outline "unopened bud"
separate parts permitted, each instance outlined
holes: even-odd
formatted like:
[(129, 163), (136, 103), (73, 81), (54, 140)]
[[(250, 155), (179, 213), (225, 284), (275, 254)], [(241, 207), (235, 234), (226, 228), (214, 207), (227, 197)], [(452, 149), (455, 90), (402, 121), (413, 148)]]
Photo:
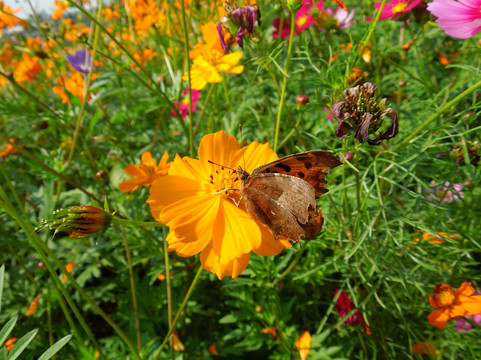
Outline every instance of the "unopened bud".
[(302, 5), (302, 1), (300, 0), (287, 0), (286, 2), (286, 6), (288, 10), (292, 12), (297, 12), (295, 11), (299, 10)]
[(297, 108), (300, 109), (298, 108), (305, 106), (308, 102), (309, 104), (309, 100), (308, 96), (304, 95), (298, 95), (296, 99)]
[(69, 233), (69, 237), (80, 238), (96, 232), (103, 232), (110, 226), (112, 217), (111, 215), (102, 209), (92, 206), (74, 206), (69, 209), (63, 209), (55, 211), (52, 219), (44, 220), (43, 225), (37, 228), (38, 230), (46, 227), (57, 232), (65, 232)]
[(103, 180), (107, 178), (108, 177), (108, 173), (104, 170), (101, 170), (97, 172), (96, 175), (95, 175), (98, 180)]

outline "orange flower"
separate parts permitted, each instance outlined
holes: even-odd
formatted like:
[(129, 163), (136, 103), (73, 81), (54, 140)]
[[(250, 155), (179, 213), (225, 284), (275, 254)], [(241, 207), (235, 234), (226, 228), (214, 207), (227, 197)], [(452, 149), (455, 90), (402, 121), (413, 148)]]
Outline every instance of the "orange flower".
[(0, 157), (5, 157), (5, 156), (13, 154), (17, 152), (18, 150), (12, 145), (15, 141), (15, 139), (14, 138), (10, 138), (8, 143), (5, 145), (4, 149), (0, 151)]
[(134, 176), (135, 178), (127, 180), (119, 184), (119, 188), (121, 192), (132, 192), (143, 186), (147, 187), (152, 185), (154, 181), (167, 174), (172, 163), (168, 162), (169, 155), (167, 151), (165, 151), (158, 165), (156, 165), (156, 160), (152, 158), (151, 152), (144, 152), (142, 156), (142, 163), (138, 165), (130, 164), (126, 165), (125, 172), (129, 175)]
[(41, 294), (38, 294), (30, 304), (25, 314), (26, 316), (30, 316), (34, 314), (37, 310), (39, 303), (39, 299), (41, 296)]
[[(69, 99), (65, 91), (66, 90), (74, 96), (79, 98), (82, 102), (84, 94), (85, 81), (83, 75), (79, 72), (74, 72), (70, 78), (57, 78), (57, 82), (61, 86), (53, 86), (53, 92), (59, 95), (62, 99), (62, 103), (68, 103)], [(96, 74), (92, 74), (92, 80), (98, 77)]]
[(17, 338), (13, 337), (10, 337), (5, 343), (5, 347), (8, 353), (9, 352), (10, 352), (13, 347), (15, 342), (17, 341)]
[(181, 352), (185, 350), (185, 348), (178, 336), (178, 334), (176, 330), (174, 330), (172, 334), (173, 349), (178, 352)]
[[(266, 256), (275, 255), (281, 252), (283, 248), (291, 246), (288, 241), (276, 240), (268, 227), (257, 222), (246, 212), (245, 204), (241, 201), (239, 191), (230, 189), (240, 189), (241, 181), (236, 171), (230, 170), (242, 165), (248, 173), (258, 166), (277, 159), (277, 155), (271, 149), (268, 144), (253, 143), (241, 149), (235, 138), (221, 131), (204, 136), (198, 150), (199, 160), (188, 157), (181, 158), (177, 155), (171, 165), (168, 175), (155, 181), (150, 190), (151, 195), (148, 200), (153, 217), (158, 221), (166, 224), (171, 229), (167, 239), (170, 251), (175, 250), (178, 255), (185, 257), (192, 256), (200, 252), (200, 261), (205, 269), (214, 273), (221, 279), (225, 276), (237, 277), (247, 266), (251, 252)], [(224, 166), (214, 165), (208, 162), (209, 160)], [(243, 151), (245, 155), (245, 167), (243, 161)]]
[[(442, 244), (446, 242), (442, 237), (446, 238), (455, 240), (460, 238), (461, 237), (457, 234), (452, 234), (445, 232), (434, 232), (441, 237), (437, 237), (425, 231), (422, 235), (422, 239), (429, 242), (433, 244)], [(418, 243), (420, 239), (418, 238), (414, 238), (414, 243), (416, 244)], [(420, 233), (423, 230), (419, 230)]]
[(26, 26), (26, 23), (21, 19), (17, 18), (14, 14), (20, 11), (22, 7), (18, 7), (18, 8), (14, 10), (7, 5), (5, 5), (3, 1), (0, 1), (0, 35), (2, 35), (2, 29), (8, 27), (14, 27), (18, 25)]
[(217, 356), (219, 355), (217, 351), (216, 343), (213, 343), (208, 347), (207, 351), (213, 355)]
[(440, 352), (432, 342), (428, 341), (423, 341), (419, 343), (412, 346), (411, 351), (411, 352), (415, 354), (419, 354), (424, 355), (422, 354), (430, 355), (434, 356), (440, 353)]
[(53, 20), (57, 20), (61, 18), (62, 18), (64, 12), (68, 7), (68, 3), (65, 1), (63, 1), (55, 0), (54, 3), (56, 7), (55, 8), (52, 17)]
[(163, 274), (159, 274), (157, 277), (158, 280), (161, 281), (165, 280), (166, 278), (165, 274), (161, 273)]
[(24, 53), (22, 54), (23, 59), (16, 65), (14, 72), (15, 81), (20, 83), (22, 82), (29, 81), (33, 80), (41, 70), (42, 68), (38, 62), (39, 58), (35, 56), (31, 58), (28, 54)]
[(304, 333), (300, 335), (296, 341), (296, 346), (299, 352), (300, 358), (303, 360), (307, 360), (311, 345), (311, 336), (309, 332), (305, 331)]
[(274, 339), (277, 337), (277, 328), (275, 327), (270, 327), (272, 328), (267, 328), (261, 329), (261, 333), (266, 334), (270, 334), (273, 340)]
[(463, 282), (455, 292), (451, 286), (445, 283), (436, 285), (434, 289), (434, 296), (429, 295), (429, 303), (436, 309), (427, 317), (430, 324), (442, 329), (444, 328), (448, 320), (459, 317), (475, 315), (481, 313), (481, 295), (473, 295), (475, 291), (470, 282)]
[[(71, 273), (73, 269), (75, 263), (74, 262), (70, 262), (66, 265), (65, 270), (69, 273)], [(65, 284), (68, 278), (67, 277), (65, 274), (62, 274), (62, 283)]]
[(146, 35), (150, 28), (156, 24), (161, 23), (165, 21), (165, 17), (164, 10), (158, 7), (155, 0), (130, 0), (128, 4), (131, 16), (134, 22), (134, 27), (139, 35)]
[[(221, 44), (219, 40), (219, 35), (217, 30), (217, 26), (214, 22), (210, 22), (201, 26), (201, 30), (203, 37), (204, 43), (200, 41), (196, 44), (194, 48), (189, 52), (189, 58), (194, 59), (198, 56), (209, 52), (214, 49), (220, 52), (223, 52)], [(228, 43), (231, 36), (226, 33), (224, 37), (224, 42)]]

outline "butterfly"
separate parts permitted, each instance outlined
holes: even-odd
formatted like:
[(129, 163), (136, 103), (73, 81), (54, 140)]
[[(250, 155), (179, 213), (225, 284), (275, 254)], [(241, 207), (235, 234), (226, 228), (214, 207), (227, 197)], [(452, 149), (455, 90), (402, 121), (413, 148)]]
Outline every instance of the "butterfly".
[(328, 191), (326, 187), (327, 183), (325, 177), (331, 169), (342, 164), (335, 155), (327, 151), (315, 150), (290, 155), (258, 167), (253, 170), (251, 174), (239, 167), (237, 171), (242, 181), (240, 191), (241, 197), (245, 202), (247, 213), (255, 219), (269, 227), (276, 239), (281, 238), (293, 241), (299, 241), (300, 237), (308, 235), (315, 235), (322, 226), (322, 217), (316, 206), (315, 200)]

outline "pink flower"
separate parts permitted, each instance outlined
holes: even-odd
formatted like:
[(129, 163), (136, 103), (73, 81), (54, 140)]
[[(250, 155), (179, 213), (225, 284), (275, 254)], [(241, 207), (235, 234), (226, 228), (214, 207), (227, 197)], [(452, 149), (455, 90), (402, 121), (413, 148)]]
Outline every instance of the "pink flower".
[[(179, 108), (178, 109), (181, 119), (184, 119), (187, 115), (189, 111), (189, 100), (188, 96), (181, 101), (180, 106), (178, 104), (178, 100), (174, 101), (174, 105)], [(192, 110), (194, 113), (197, 109), (195, 104), (199, 99), (201, 91), (193, 89), (192, 92)], [(183, 95), (188, 95), (189, 92), (188, 89), (187, 89), (182, 92), (182, 96)], [(174, 110), (170, 110), (172, 111), (170, 112), (172, 116), (176, 116), (176, 112)]]
[(338, 7), (335, 11), (329, 8), (325, 10), (335, 19), (337, 23), (337, 27), (340, 29), (344, 29), (350, 27), (354, 22), (353, 17), (356, 9), (352, 9), (350, 12), (341, 8), (342, 7)]
[[(464, 318), (458, 318), (457, 321), (457, 330), (458, 332), (471, 330), (472, 326), (469, 322), (465, 321)], [(476, 314), (478, 315), (467, 316), (468, 319), (479, 325), (481, 325), (481, 314)]]
[[(396, 19), (400, 16), (407, 13), (417, 6), (421, 4), (423, 0), (393, 0), (390, 2), (386, 2), (382, 10), (379, 20), (380, 21), (388, 19)], [(382, 4), (380, 2), (375, 2), (375, 9), (378, 10)], [(370, 21), (374, 18), (368, 17), (365, 21)]]
[[(442, 203), (450, 203), (454, 201), (462, 199), (464, 196), (464, 192), (462, 191), (463, 187), (463, 183), (456, 183), (452, 184), (447, 180), (442, 188), (439, 185), (430, 187), (429, 191), (436, 195), (437, 200), (438, 200)], [(430, 184), (433, 185), (436, 183), (433, 179)], [(427, 198), (432, 200), (432, 196)]]
[(481, 31), (481, 0), (463, 0), (459, 1), (447, 0), (435, 0), (431, 3), (429, 3), (427, 8), (432, 14), (438, 18), (436, 21), (443, 30), (450, 36), (463, 39), (471, 37)]
[[(315, 22), (315, 17), (311, 14), (313, 11), (317, 11), (322, 12), (324, 9), (324, 5), (322, 0), (315, 7), (312, 0), (302, 0), (302, 5), (300, 9), (296, 12), (295, 23), (295, 27), (294, 36), (296, 36), (304, 31)], [(290, 23), (288, 19), (283, 19), (282, 29), (280, 29), (280, 37), (283, 38), (288, 37), (290, 33)], [(276, 29), (273, 34), (273, 38), (278, 38), (279, 34), (280, 18), (275, 18), (273, 21), (273, 25)]]

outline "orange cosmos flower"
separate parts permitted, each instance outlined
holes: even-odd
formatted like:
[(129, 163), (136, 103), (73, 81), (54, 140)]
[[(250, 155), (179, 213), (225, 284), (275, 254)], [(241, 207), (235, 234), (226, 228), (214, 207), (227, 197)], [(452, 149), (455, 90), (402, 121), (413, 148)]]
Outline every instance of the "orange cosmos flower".
[(22, 59), (16, 66), (14, 73), (15, 81), (19, 82), (19, 83), (33, 80), (41, 70), (42, 68), (38, 62), (39, 58), (35, 56), (31, 57), (27, 54), (23, 52)]
[(10, 337), (5, 343), (5, 347), (8, 353), (9, 352), (10, 352), (14, 345), (14, 344), (17, 340), (18, 339), (14, 337)]
[(311, 345), (311, 336), (309, 332), (305, 331), (304, 333), (300, 335), (296, 341), (296, 346), (299, 352), (300, 358), (303, 360), (307, 360)]
[(269, 328), (262, 328), (260, 332), (264, 334), (270, 334), (273, 340), (274, 339), (277, 337), (277, 328), (275, 327), (271, 327)]
[[(457, 234), (452, 234), (445, 232), (436, 232), (434, 233), (440, 236), (440, 237), (435, 236), (425, 231), (422, 235), (422, 239), (429, 242), (433, 244), (442, 244), (446, 242), (442, 237), (455, 240), (460, 238), (461, 237)], [(418, 243), (420, 239), (418, 238), (414, 238), (414, 243), (416, 244)], [(419, 230), (420, 233), (423, 230)]]
[(416, 344), (412, 346), (411, 351), (411, 352), (415, 354), (419, 354), (423, 355), (424, 354), (434, 356), (440, 353), (441, 352), (437, 349), (435, 344), (429, 341), (423, 341), (421, 342)]
[(465, 316), (475, 315), (481, 313), (481, 295), (473, 295), (475, 291), (470, 282), (463, 282), (455, 292), (451, 286), (445, 283), (436, 285), (434, 289), (434, 296), (429, 295), (429, 303), (436, 309), (427, 317), (430, 324), (442, 329), (444, 328), (448, 320)]
[(167, 151), (165, 151), (158, 165), (156, 165), (156, 160), (152, 156), (150, 152), (144, 152), (142, 156), (142, 163), (138, 165), (130, 164), (126, 165), (125, 172), (129, 175), (134, 176), (135, 178), (127, 180), (119, 184), (119, 188), (121, 192), (132, 192), (143, 186), (147, 187), (152, 185), (154, 181), (167, 174), (172, 163), (168, 162), (169, 155)]
[[(204, 43), (200, 41), (196, 44), (194, 48), (189, 52), (189, 58), (194, 59), (198, 56), (209, 52), (214, 49), (220, 52), (223, 52), (221, 44), (219, 40), (219, 35), (217, 30), (217, 26), (214, 22), (210, 22), (206, 24), (201, 26), (201, 30), (203, 37)], [(225, 43), (230, 43), (231, 35), (227, 33), (224, 36)]]
[[(279, 158), (267, 144), (253, 143), (244, 147), (245, 167), (243, 160), (243, 153), (235, 138), (222, 131), (204, 136), (198, 150), (199, 160), (185, 157), (176, 156), (170, 167), (168, 175), (157, 179), (151, 187), (148, 201), (153, 217), (158, 221), (164, 223), (171, 229), (167, 239), (170, 251), (175, 250), (179, 256), (187, 257), (200, 253), (200, 261), (205, 269), (214, 273), (221, 279), (225, 276), (237, 277), (247, 266), (251, 252), (266, 256), (275, 255), (281, 252), (283, 248), (291, 246), (288, 241), (276, 240), (268, 227), (255, 221), (246, 211), (245, 204), (241, 201), (239, 191), (230, 189), (240, 189), (241, 181), (236, 171), (230, 170), (242, 166), (248, 172), (261, 165)], [(214, 165), (208, 162), (209, 160), (224, 166)]]
[(18, 150), (12, 145), (15, 141), (15, 139), (14, 138), (10, 138), (9, 141), (3, 149), (3, 150), (0, 151), (0, 157), (5, 157), (5, 156), (13, 154), (17, 152)]
[(0, 1), (0, 35), (2, 35), (2, 29), (8, 27), (14, 27), (18, 25), (22, 25), (24, 27), (26, 26), (26, 22), (21, 19), (17, 18), (14, 14), (20, 11), (21, 7), (16, 8), (18, 9), (13, 10), (10, 6), (6, 5), (5, 5), (3, 1)]
[(174, 351), (181, 352), (185, 350), (185, 348), (183, 344), (180, 340), (178, 334), (178, 333), (175, 329), (172, 334), (172, 339)]
[[(242, 52), (240, 51), (224, 55), (224, 53), (214, 49), (204, 53), (195, 58), (191, 67), (191, 73), (192, 89), (201, 90), (208, 83), (218, 83), (222, 81), (222, 76), (218, 73), (241, 74), (244, 68), (242, 65), (236, 65), (242, 57)], [(188, 80), (188, 76), (186, 72), (182, 78), (184, 81)]]
[(41, 296), (41, 294), (38, 294), (30, 304), (25, 314), (26, 316), (30, 316), (34, 314), (37, 310), (39, 303), (39, 299)]
[(219, 355), (217, 350), (216, 343), (212, 343), (208, 348), (207, 351), (213, 355), (217, 356)]
[[(69, 273), (71, 273), (73, 269), (75, 263), (74, 262), (70, 262), (66, 265), (65, 270)], [(62, 283), (65, 284), (68, 279), (66, 275), (64, 274), (62, 274)]]
[(57, 20), (61, 18), (62, 18), (64, 12), (68, 7), (68, 3), (65, 1), (63, 1), (55, 0), (54, 3), (56, 7), (55, 8), (52, 17), (53, 20)]

